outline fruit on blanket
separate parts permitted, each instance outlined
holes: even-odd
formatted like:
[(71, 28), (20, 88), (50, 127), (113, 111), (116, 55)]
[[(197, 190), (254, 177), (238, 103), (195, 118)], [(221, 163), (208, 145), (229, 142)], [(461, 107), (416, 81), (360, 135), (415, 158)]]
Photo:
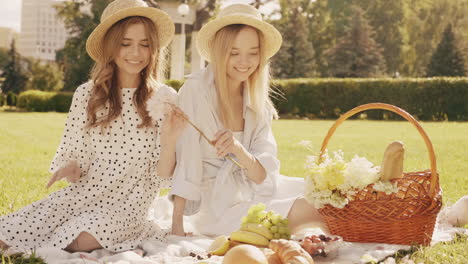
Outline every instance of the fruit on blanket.
[(283, 264), (313, 264), (314, 262), (311, 256), (300, 246), (298, 242), (290, 240), (280, 239), (278, 240), (271, 240), (268, 247), (277, 253)]
[(224, 257), (222, 264), (269, 264), (265, 256), (262, 251), (254, 246), (250, 245), (239, 245), (229, 250)]
[(223, 256), (228, 250), (230, 245), (230, 243), (227, 236), (218, 236), (209, 247), (208, 252), (213, 255)]
[(338, 254), (339, 247), (343, 244), (343, 239), (339, 236), (327, 236), (322, 234), (320, 235), (314, 235), (306, 236), (299, 241), (300, 246), (311, 256), (314, 258), (317, 257), (321, 257), (329, 259), (335, 258)]
[(268, 246), (269, 242), (269, 240), (265, 237), (256, 233), (248, 231), (238, 230), (240, 231), (235, 231), (231, 233), (230, 238), (232, 240), (258, 246)]
[(241, 230), (246, 231), (248, 231), (256, 233), (265, 237), (269, 240), (273, 239), (273, 235), (271, 231), (268, 228), (261, 224), (251, 223), (244, 223), (246, 224), (242, 225)]
[[(241, 227), (245, 228), (249, 224), (253, 223), (256, 224), (260, 224), (269, 229), (272, 235), (271, 239), (268, 233), (261, 234), (271, 240), (273, 238), (279, 238), (290, 239), (291, 234), (288, 225), (288, 219), (284, 218), (279, 214), (272, 211), (266, 211), (266, 207), (264, 203), (259, 203), (251, 206), (248, 210), (247, 216), (242, 217), (242, 222)], [(256, 231), (248, 230), (254, 232)]]
[(392, 141), (387, 147), (384, 153), (383, 161), (382, 162), (380, 172), (380, 180), (387, 181), (396, 178), (401, 178), (403, 175), (403, 170), (404, 150), (404, 146), (403, 142), (399, 141)]

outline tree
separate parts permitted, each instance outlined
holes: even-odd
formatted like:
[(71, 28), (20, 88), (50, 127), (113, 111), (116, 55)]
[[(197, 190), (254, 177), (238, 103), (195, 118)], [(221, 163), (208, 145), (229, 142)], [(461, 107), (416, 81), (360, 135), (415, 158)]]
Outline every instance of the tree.
[(338, 39), (336, 46), (324, 54), (330, 58), (329, 63), (329, 70), (332, 75), (336, 77), (374, 77), (382, 75), (385, 71), (385, 62), (381, 53), (381, 49), (374, 39), (374, 31), (365, 17), (362, 9), (357, 6), (351, 7), (352, 15), (349, 22), (349, 26), (346, 26), (343, 36)]
[(427, 76), (431, 77), (434, 76), (465, 76), (465, 70), (464, 59), (462, 53), (458, 49), (456, 45), (455, 40), (454, 34), (452, 31), (452, 26), (453, 25), (449, 24), (444, 31), (442, 39), (439, 44), (437, 48), (432, 56), (429, 64), (427, 70)]
[(315, 51), (315, 59), (317, 66), (317, 70), (322, 77), (329, 76), (327, 65), (328, 61), (325, 55), (325, 51), (335, 46), (336, 39), (335, 26), (335, 21), (332, 16), (330, 9), (329, 9), (327, 1), (307, 1), (308, 5), (306, 9), (309, 15), (309, 37)]
[(63, 87), (63, 73), (57, 64), (53, 62), (42, 62), (38, 60), (33, 60), (31, 64), (31, 77), (26, 85), (27, 89), (35, 89), (43, 91), (60, 91)]
[[(64, 73), (64, 90), (72, 91), (81, 84), (87, 81), (89, 77), (89, 73), (94, 63), (86, 51), (86, 40), (93, 30), (99, 24), (101, 15), (106, 6), (112, 1), (110, 0), (88, 0), (78, 1), (65, 1), (55, 6), (58, 15), (64, 22), (65, 26), (71, 37), (68, 38), (63, 49), (57, 51), (56, 60), (63, 67)], [(90, 13), (82, 11), (86, 5), (90, 5)]]
[(307, 22), (307, 13), (304, 13), (302, 7), (298, 1), (292, 0), (284, 0), (280, 2), (281, 6), (281, 19), (273, 22), (273, 23), (281, 33), (283, 37), (283, 43), (281, 49), (272, 59), (272, 71), (274, 76), (280, 78), (301, 78), (312, 77), (316, 75), (316, 67), (314, 55), (314, 48), (312, 44), (308, 39), (309, 33), (309, 28)]
[(405, 22), (405, 13), (406, 5), (405, 0), (394, 0), (390, 1), (384, 0), (360, 0), (356, 2), (365, 12), (370, 24), (375, 31), (375, 40), (382, 49), (382, 54), (385, 60), (388, 74), (393, 74), (398, 71), (399, 71), (403, 61), (403, 51), (407, 45)]
[[(444, 32), (446, 25), (452, 24), (452, 31), (461, 44), (468, 43), (468, 34), (466, 34), (468, 26), (468, 0), (459, 0), (455, 1), (449, 0), (405, 0), (408, 10), (406, 26), (408, 34), (408, 47), (404, 54), (404, 73), (411, 76), (425, 76), (427, 72), (427, 67), (431, 58), (428, 54), (433, 54)], [(460, 47), (465, 58), (468, 57), (468, 48), (461, 46)]]
[(0, 70), (1, 70), (7, 65), (8, 61), (8, 49), (4, 48), (0, 48)]
[(23, 70), (21, 58), (19, 54), (16, 50), (15, 39), (11, 43), (11, 47), (8, 53), (8, 62), (5, 66), (2, 74), (0, 77), (6, 78), (2, 84), (2, 92), (6, 94), (11, 91), (16, 94), (24, 90), (25, 85), (28, 78), (27, 77)]

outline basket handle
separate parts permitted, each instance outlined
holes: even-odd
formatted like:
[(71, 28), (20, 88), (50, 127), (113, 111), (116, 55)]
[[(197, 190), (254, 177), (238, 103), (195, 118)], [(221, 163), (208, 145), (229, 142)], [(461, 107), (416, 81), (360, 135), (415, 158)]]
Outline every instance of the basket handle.
[(436, 159), (432, 143), (424, 130), (414, 117), (402, 109), (395, 106), (389, 104), (379, 103), (370, 103), (355, 107), (344, 114), (338, 119), (335, 122), (328, 132), (322, 143), (318, 162), (321, 163), (322, 161), (322, 156), (325, 152), (326, 148), (331, 137), (334, 133), (338, 126), (344, 122), (347, 119), (355, 114), (366, 110), (375, 109), (381, 109), (390, 111), (395, 113), (401, 116), (414, 125), (424, 140), (426, 146), (429, 153), (429, 157), (431, 165), (431, 182), (429, 191), (429, 195), (434, 198), (435, 194), (435, 191), (438, 180), (437, 168), (436, 163)]

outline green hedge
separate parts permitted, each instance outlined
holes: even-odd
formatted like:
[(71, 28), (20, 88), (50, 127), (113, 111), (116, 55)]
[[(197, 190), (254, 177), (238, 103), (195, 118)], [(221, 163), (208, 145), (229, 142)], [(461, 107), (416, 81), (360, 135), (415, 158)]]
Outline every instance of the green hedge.
[[(468, 78), (416, 78), (414, 79), (301, 79), (277, 80), (273, 82), (274, 87), (284, 96), (278, 96), (273, 100), (281, 116), (303, 117), (325, 119), (335, 119), (345, 112), (358, 105), (375, 102), (389, 103), (404, 109), (419, 120), (433, 121), (437, 120), (468, 121)], [(48, 111), (67, 112), (72, 100), (72, 93), (60, 93), (31, 90), (19, 94), (17, 106), (32, 111)], [(366, 112), (368, 119), (399, 119), (398, 116), (387, 111), (372, 110)], [(184, 82), (176, 80), (169, 80), (165, 83), (178, 90)]]
[[(47, 92), (36, 90), (27, 90), (29, 91), (21, 92), (16, 102), (16, 95), (14, 99), (14, 104), (18, 107), (22, 108), (28, 111), (33, 111), (42, 112), (49, 111), (64, 112), (68, 112), (72, 101), (73, 96), (73, 92)], [(178, 90), (182, 85), (184, 81), (174, 80), (167, 80), (166, 84)]]
[(28, 111), (44, 112), (47, 111), (68, 112), (69, 108), (71, 104), (73, 93), (69, 92), (47, 92), (36, 90), (29, 90), (24, 92), (23, 92), (18, 96), (17, 107), (26, 109)]
[[(301, 79), (277, 80), (273, 82), (274, 87), (284, 94), (285, 99), (278, 97), (273, 100), (281, 115), (290, 115), (304, 117), (326, 119), (335, 119), (345, 112), (356, 106), (367, 103), (380, 102), (395, 105), (405, 110), (415, 117), (421, 120), (448, 120), (455, 121), (468, 120), (468, 78), (415, 78), (411, 79)], [(366, 112), (369, 119), (399, 119), (395, 114), (382, 110), (372, 110)]]

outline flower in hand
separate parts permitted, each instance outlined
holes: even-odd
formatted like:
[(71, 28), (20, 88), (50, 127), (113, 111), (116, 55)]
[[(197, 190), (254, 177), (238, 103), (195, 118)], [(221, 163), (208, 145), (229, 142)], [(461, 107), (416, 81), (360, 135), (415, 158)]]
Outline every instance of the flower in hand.
[(227, 129), (223, 129), (218, 131), (215, 135), (214, 146), (216, 148), (218, 157), (224, 157), (230, 153), (231, 153), (235, 155), (242, 149), (242, 145), (241, 144), (234, 136), (231, 130)]
[(166, 140), (170, 140), (175, 142), (180, 136), (185, 128), (187, 124), (187, 118), (184, 112), (180, 108), (175, 105), (171, 103), (164, 103), (169, 105), (170, 109), (166, 114), (166, 118), (165, 118), (161, 129), (162, 137), (166, 139)]
[(69, 182), (74, 183), (78, 181), (80, 179), (81, 173), (80, 167), (76, 161), (70, 161), (67, 165), (63, 167), (54, 173), (48, 183), (47, 182), (46, 188), (48, 188), (54, 184), (55, 182), (60, 180), (64, 178)]

